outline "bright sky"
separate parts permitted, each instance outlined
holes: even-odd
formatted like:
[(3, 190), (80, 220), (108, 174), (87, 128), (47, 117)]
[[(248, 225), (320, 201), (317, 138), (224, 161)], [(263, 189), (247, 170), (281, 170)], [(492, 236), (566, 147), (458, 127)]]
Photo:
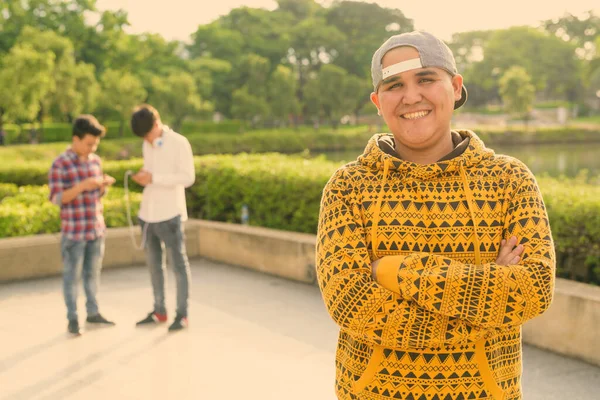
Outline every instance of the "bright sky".
[[(517, 25), (537, 25), (540, 21), (559, 17), (568, 12), (577, 15), (589, 10), (594, 10), (596, 15), (600, 15), (600, 0), (573, 0), (563, 1), (541, 0), (504, 0), (496, 1), (474, 0), (454, 0), (450, 1), (436, 0), (430, 2), (389, 0), (371, 0), (384, 7), (401, 9), (407, 17), (413, 19), (415, 28), (428, 31), (446, 40), (450, 40), (452, 33), (476, 30), (499, 29)], [(243, 6), (272, 9), (276, 8), (277, 4), (274, 0), (172, 0), (152, 2), (145, 0), (97, 0), (97, 7), (101, 10), (115, 10), (121, 8), (127, 10), (131, 26), (128, 32), (133, 33), (151, 32), (159, 33), (168, 40), (176, 39), (187, 40), (200, 24), (206, 24), (228, 13), (231, 9)], [(329, 0), (319, 0), (321, 4), (329, 4)]]

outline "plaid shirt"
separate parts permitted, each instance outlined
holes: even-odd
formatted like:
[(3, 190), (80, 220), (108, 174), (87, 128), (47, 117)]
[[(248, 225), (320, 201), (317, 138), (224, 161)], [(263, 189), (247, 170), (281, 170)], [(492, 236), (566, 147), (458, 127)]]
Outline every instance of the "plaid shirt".
[(106, 228), (103, 215), (103, 206), (100, 198), (105, 194), (100, 189), (85, 191), (76, 196), (72, 201), (66, 204), (62, 204), (62, 193), (90, 177), (103, 177), (100, 157), (92, 153), (86, 161), (80, 160), (76, 153), (69, 148), (55, 159), (48, 174), (50, 193), (50, 200), (61, 207), (61, 233), (69, 239), (77, 241), (89, 241), (103, 236)]

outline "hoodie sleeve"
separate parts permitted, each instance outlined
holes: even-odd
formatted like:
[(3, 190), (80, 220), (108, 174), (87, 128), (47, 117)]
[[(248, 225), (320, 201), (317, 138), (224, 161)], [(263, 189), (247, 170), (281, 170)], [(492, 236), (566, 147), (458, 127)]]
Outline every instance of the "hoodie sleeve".
[(385, 287), (401, 295), (404, 299), (413, 301), (425, 309), (463, 320), (482, 328), (502, 328), (518, 326), (543, 313), (551, 304), (554, 287), (555, 263), (555, 252), (548, 219), (542, 197), (534, 177), (525, 167), (527, 173), (516, 189), (508, 208), (503, 231), (503, 238), (516, 236), (525, 247), (519, 264), (504, 266), (493, 263), (487, 263), (482, 265), (464, 264), (438, 254), (424, 253), (415, 253), (405, 256), (392, 256), (382, 258), (377, 269), (377, 280)]
[(333, 176), (324, 189), (321, 205), (317, 238), (316, 264), (318, 283), (328, 312), (334, 321), (345, 331), (373, 344), (389, 347), (412, 348), (435, 347), (467, 341), (474, 341), (482, 338), (490, 331), (471, 324), (466, 320), (444, 315), (434, 310), (430, 310), (420, 306), (412, 299), (403, 299), (396, 293), (385, 288), (371, 278), (371, 262), (366, 243), (365, 232), (360, 211), (351, 198), (352, 194), (343, 180), (343, 169)]

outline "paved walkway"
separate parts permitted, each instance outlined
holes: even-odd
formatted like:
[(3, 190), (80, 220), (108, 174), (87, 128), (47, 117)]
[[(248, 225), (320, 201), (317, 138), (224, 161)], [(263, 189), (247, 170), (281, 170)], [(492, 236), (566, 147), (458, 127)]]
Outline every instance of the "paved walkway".
[[(151, 295), (146, 269), (137, 267), (104, 271), (101, 292), (101, 312), (118, 323), (115, 327), (88, 329), (81, 337), (73, 338), (66, 335), (66, 322), (59, 278), (0, 285), (0, 400), (194, 399), (237, 400), (333, 400), (334, 358), (337, 329), (326, 313), (317, 288), (205, 260), (194, 260), (190, 321), (190, 330), (167, 335), (166, 325), (152, 328), (136, 328), (133, 323), (150, 311)], [(526, 346), (524, 365), (524, 400), (585, 400), (600, 399), (600, 368)], [(174, 279), (169, 279), (169, 310), (174, 306)], [(85, 309), (80, 295), (80, 311)]]

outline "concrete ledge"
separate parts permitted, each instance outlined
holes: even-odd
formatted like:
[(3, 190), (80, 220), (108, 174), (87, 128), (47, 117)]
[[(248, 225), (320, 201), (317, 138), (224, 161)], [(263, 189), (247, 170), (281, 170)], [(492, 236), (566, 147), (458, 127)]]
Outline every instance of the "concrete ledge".
[(596, 365), (600, 366), (600, 288), (595, 286), (558, 278), (556, 282), (555, 292), (552, 304), (544, 314), (526, 323), (523, 327), (523, 339), (526, 343), (555, 352), (577, 358)]
[[(4, 282), (54, 276), (62, 273), (62, 263), (60, 249), (61, 234), (46, 234), (24, 237), (0, 239), (0, 282)], [(112, 228), (107, 230), (103, 268), (110, 268), (135, 265), (141, 265), (145, 263), (145, 257), (143, 251), (135, 249), (131, 240), (129, 228)], [(198, 255), (198, 228), (193, 225), (185, 228), (188, 254), (193, 257)], [(139, 228), (134, 230), (137, 243), (139, 244), (141, 240)]]
[(219, 262), (245, 267), (267, 273), (307, 283), (315, 283), (315, 249), (316, 239), (314, 235), (232, 224), (197, 220), (192, 222), (199, 228), (199, 255)]
[[(189, 220), (185, 226), (187, 250), (190, 257), (200, 256), (217, 261), (251, 269), (315, 285), (315, 235), (296, 233), (263, 228), (199, 220)], [(558, 278), (553, 303), (543, 315), (525, 324), (523, 328), (523, 338), (526, 343), (580, 359), (600, 366), (600, 288)], [(0, 282), (26, 279), (60, 274), (62, 270), (60, 255), (60, 235), (41, 235), (32, 237), (0, 239)], [(128, 228), (108, 229), (104, 268), (144, 264), (144, 254), (133, 249)], [(139, 228), (136, 232), (136, 241), (140, 241)]]

